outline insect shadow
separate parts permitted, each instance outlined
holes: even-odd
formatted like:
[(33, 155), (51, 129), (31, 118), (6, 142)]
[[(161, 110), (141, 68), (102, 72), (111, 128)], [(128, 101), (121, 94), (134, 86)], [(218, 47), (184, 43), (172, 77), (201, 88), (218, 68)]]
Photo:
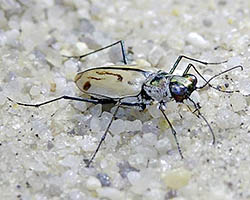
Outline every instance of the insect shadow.
[[(120, 45), (124, 65), (118, 65), (93, 68), (77, 73), (74, 80), (77, 86), (81, 91), (89, 96), (89, 98), (74, 97), (64, 95), (42, 103), (34, 104), (15, 102), (19, 105), (26, 106), (37, 107), (57, 101), (61, 99), (66, 99), (70, 100), (87, 102), (95, 104), (107, 104), (114, 103), (116, 106), (112, 117), (104, 133), (101, 138), (95, 151), (87, 162), (86, 168), (90, 166), (106, 137), (111, 125), (115, 118), (120, 107), (125, 106), (138, 108), (143, 110), (154, 102), (158, 102), (158, 107), (168, 124), (174, 137), (179, 154), (183, 159), (183, 155), (178, 141), (176, 132), (170, 121), (164, 111), (168, 102), (172, 100), (179, 103), (184, 103), (184, 100), (189, 100), (193, 105), (195, 109), (191, 112), (198, 117), (203, 119), (211, 132), (212, 138), (212, 143), (215, 144), (215, 135), (210, 125), (204, 116), (200, 113), (200, 105), (193, 100), (190, 96), (193, 91), (199, 90), (207, 86), (219, 91), (227, 93), (232, 93), (236, 91), (223, 90), (210, 84), (213, 79), (232, 70), (239, 68), (243, 71), (243, 67), (239, 65), (228, 69), (217, 74), (206, 80), (200, 73), (192, 63), (189, 63), (182, 75), (173, 75), (176, 69), (182, 59), (186, 59), (195, 62), (206, 65), (217, 65), (228, 62), (227, 61), (219, 62), (207, 62), (182, 55), (178, 57), (170, 71), (166, 72), (161, 70), (153, 71), (146, 69), (142, 69), (135, 65), (128, 65), (125, 49), (123, 41), (118, 41), (109, 45), (86, 54), (78, 56), (64, 56), (69, 59), (74, 58), (79, 60), (87, 56), (111, 47), (115, 45)], [(197, 86), (197, 77), (189, 72), (191, 68), (206, 82), (201, 86)], [(12, 99), (8, 98), (10, 101), (14, 101)], [(190, 110), (192, 109), (187, 105)]]

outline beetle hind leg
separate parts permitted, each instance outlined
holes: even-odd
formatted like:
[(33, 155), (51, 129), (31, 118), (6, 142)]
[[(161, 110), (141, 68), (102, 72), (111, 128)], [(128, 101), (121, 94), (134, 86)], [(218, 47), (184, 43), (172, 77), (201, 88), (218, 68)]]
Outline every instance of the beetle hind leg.
[(17, 102), (8, 97), (7, 98), (9, 101), (14, 102), (19, 105), (23, 106), (32, 107), (38, 107), (54, 102), (58, 101), (62, 99), (66, 99), (70, 100), (86, 102), (96, 104), (100, 103), (99, 100), (86, 98), (75, 97), (65, 95), (58, 97), (41, 103), (33, 104), (27, 103)]

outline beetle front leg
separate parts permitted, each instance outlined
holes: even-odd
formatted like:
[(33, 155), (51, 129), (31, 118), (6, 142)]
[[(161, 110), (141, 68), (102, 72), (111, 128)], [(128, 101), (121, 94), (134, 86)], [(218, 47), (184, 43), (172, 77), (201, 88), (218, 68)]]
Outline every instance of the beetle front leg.
[(167, 117), (164, 111), (164, 105), (160, 104), (159, 108), (163, 115), (169, 125), (170, 128), (175, 140), (177, 147), (179, 153), (182, 159), (184, 158), (178, 141), (176, 134), (177, 136), (177, 134), (171, 123)]
[[(212, 128), (205, 117), (201, 114), (200, 109), (201, 108), (199, 104), (194, 102), (189, 96), (188, 100), (192, 102), (195, 108), (194, 112), (193, 110), (192, 112), (191, 109), (186, 103), (186, 105), (189, 109), (196, 117), (200, 118), (200, 117), (204, 120), (208, 127), (212, 135), (212, 144), (215, 144), (216, 138), (215, 140), (215, 135)], [(197, 114), (195, 113), (196, 111), (197, 113)]]

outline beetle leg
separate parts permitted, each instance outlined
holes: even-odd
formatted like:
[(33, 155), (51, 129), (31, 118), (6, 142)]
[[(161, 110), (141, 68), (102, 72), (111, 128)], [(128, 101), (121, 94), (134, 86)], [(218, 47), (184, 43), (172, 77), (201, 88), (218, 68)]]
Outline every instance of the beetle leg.
[(145, 110), (147, 104), (141, 102), (137, 103), (123, 102), (122, 101), (120, 105), (123, 106), (135, 107), (139, 107), (141, 110)]
[(83, 55), (77, 56), (67, 56), (63, 55), (64, 57), (71, 58), (75, 58), (80, 60), (82, 58), (90, 55), (100, 51), (104, 50), (118, 44), (122, 45), (121, 46), (121, 50), (124, 64), (126, 65), (128, 63), (127, 60), (127, 59), (125, 51), (124, 42), (121, 40), (118, 41), (113, 43), (109, 45), (105, 46), (101, 48), (88, 53)]
[(164, 109), (161, 104), (160, 104), (159, 108), (162, 113), (164, 117), (168, 123), (171, 129), (173, 136), (174, 136), (178, 151), (182, 159), (184, 158), (180, 147), (179, 143), (177, 139), (177, 135), (176, 137), (177, 134), (171, 123), (167, 117), (164, 111)]
[(180, 62), (183, 58), (196, 62), (206, 65), (216, 65), (220, 64), (225, 63), (228, 61), (226, 60), (227, 61), (217, 62), (209, 62), (203, 61), (189, 57), (188, 57), (184, 55), (180, 55), (175, 62), (169, 73), (169, 74), (173, 74), (173, 73), (179, 64)]
[(87, 163), (86, 167), (88, 168), (95, 157), (101, 146), (101, 145), (104, 141), (111, 125), (114, 120), (119, 108), (120, 108), (121, 104), (119, 100), (117, 103), (117, 107), (114, 112), (112, 117), (103, 135), (102, 136), (100, 141), (94, 153), (91, 158)]
[[(201, 108), (199, 104), (196, 104), (189, 96), (188, 100), (192, 102), (195, 108), (196, 109), (192, 112), (196, 117), (200, 118), (201, 117), (205, 122), (209, 128), (210, 131), (212, 135), (212, 144), (214, 145), (216, 140), (215, 137), (215, 135), (210, 125), (205, 117), (201, 114), (200, 109)], [(190, 109), (188, 110), (192, 111), (190, 107), (186, 104), (185, 105)], [(197, 114), (195, 113), (196, 111), (197, 113)]]
[(18, 104), (19, 105), (26, 106), (35, 107), (39, 107), (56, 101), (63, 99), (65, 99), (77, 101), (89, 102), (90, 103), (97, 104), (101, 103), (101, 100), (95, 99), (84, 98), (76, 97), (69, 96), (63, 95), (63, 96), (56, 98), (55, 98), (51, 100), (36, 104), (32, 104), (26, 103), (16, 102), (8, 97), (7, 96), (8, 100), (9, 100)]

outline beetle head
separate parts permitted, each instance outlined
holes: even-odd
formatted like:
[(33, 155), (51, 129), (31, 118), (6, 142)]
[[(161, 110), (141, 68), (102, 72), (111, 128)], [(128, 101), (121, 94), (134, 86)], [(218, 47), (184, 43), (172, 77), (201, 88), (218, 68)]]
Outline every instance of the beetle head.
[(171, 78), (169, 86), (172, 97), (174, 98), (176, 102), (183, 102), (183, 100), (188, 98), (194, 90), (196, 90), (197, 79), (194, 75), (190, 74), (186, 74), (182, 76), (180, 76), (176, 75)]

